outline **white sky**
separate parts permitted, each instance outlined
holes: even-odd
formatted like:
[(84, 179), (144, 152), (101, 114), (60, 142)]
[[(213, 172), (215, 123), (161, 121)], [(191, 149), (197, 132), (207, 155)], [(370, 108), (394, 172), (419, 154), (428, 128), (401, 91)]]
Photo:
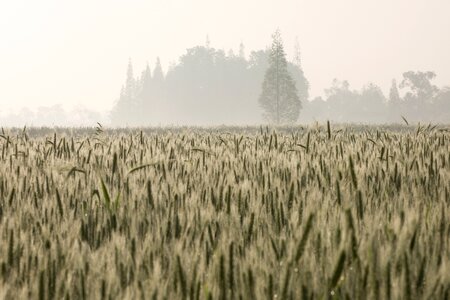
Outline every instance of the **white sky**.
[(287, 52), (291, 57), (296, 35), (300, 41), (304, 71), (310, 82), (312, 96), (321, 95), (324, 88), (329, 87), (333, 78), (348, 79), (352, 88), (358, 88), (370, 81), (380, 85), (386, 94), (392, 78), (400, 79), (402, 72), (410, 70), (431, 70), (437, 72), (437, 85), (450, 85), (450, 0), (262, 0), (156, 0), (150, 1), (128, 0), (28, 0), (0, 0), (0, 110), (56, 104), (60, 103), (67, 107), (82, 105), (88, 108), (104, 111), (111, 108), (124, 81), (128, 58), (132, 58), (136, 71), (140, 72), (148, 60), (153, 68), (155, 57), (159, 56), (165, 69), (190, 47), (204, 43), (208, 33), (213, 47), (237, 50), (239, 43), (243, 40), (247, 51), (263, 48), (271, 42), (271, 34), (278, 26), (281, 30)]

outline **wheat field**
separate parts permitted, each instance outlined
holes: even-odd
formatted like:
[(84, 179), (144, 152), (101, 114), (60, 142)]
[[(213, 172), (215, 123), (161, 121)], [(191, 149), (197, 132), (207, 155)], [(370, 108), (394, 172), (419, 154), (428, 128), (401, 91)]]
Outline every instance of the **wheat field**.
[(115, 130), (102, 128), (66, 129), (32, 128), (1, 130), (0, 142), (0, 299), (361, 299), (450, 299), (450, 130), (444, 126), (340, 126), (327, 123), (308, 127), (180, 128)]

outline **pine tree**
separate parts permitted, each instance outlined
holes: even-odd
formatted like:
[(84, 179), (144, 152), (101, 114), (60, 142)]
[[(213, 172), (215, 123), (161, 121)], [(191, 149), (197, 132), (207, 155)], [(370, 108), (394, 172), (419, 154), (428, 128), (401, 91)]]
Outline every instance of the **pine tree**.
[(211, 44), (210, 40), (209, 35), (206, 35), (205, 47), (208, 49), (210, 48), (210, 44)]
[(152, 113), (151, 114), (152, 122), (156, 123), (161, 122), (162, 112), (167, 104), (164, 99), (165, 97), (165, 80), (164, 75), (159, 57), (157, 57), (155, 65), (153, 72), (151, 90)]
[(394, 103), (396, 104), (400, 102), (401, 100), (398, 89), (397, 84), (395, 79), (394, 80), (393, 78), (391, 87), (390, 89), (389, 100), (393, 105)]
[(259, 98), (259, 102), (264, 111), (264, 115), (267, 120), (272, 123), (278, 124), (295, 123), (298, 119), (301, 107), (301, 102), (298, 96), (297, 89), (294, 81), (288, 71), (288, 65), (279, 29), (272, 36), (273, 40), (270, 53), (269, 63), (269, 67), (266, 71), (262, 87), (262, 92)]
[(130, 58), (128, 65), (127, 71), (127, 75), (125, 87), (124, 92), (126, 97), (131, 100), (132, 99), (135, 97), (136, 87), (136, 80), (134, 79), (132, 62)]
[(309, 93), (309, 83), (305, 76), (302, 68), (302, 64), (300, 46), (298, 38), (296, 38), (294, 48), (294, 54), (292, 62), (290, 66), (288, 64), (288, 69), (291, 73), (291, 75), (294, 80), (296, 85), (299, 98), (302, 103), (308, 105)]
[(153, 81), (157, 84), (162, 84), (162, 83), (164, 80), (164, 75), (162, 69), (161, 62), (160, 64), (160, 59), (161, 58), (157, 57), (155, 67), (153, 73)]
[(125, 84), (121, 90), (120, 96), (112, 112), (111, 117), (113, 124), (122, 126), (125, 125), (130, 125), (134, 114), (136, 110), (135, 109), (137, 105), (136, 101), (137, 89), (137, 82), (134, 77), (133, 72), (133, 68), (132, 63), (130, 58), (127, 69), (127, 75)]
[(293, 64), (297, 66), (300, 69), (302, 69), (301, 62), (301, 54), (299, 41), (297, 36), (296, 38), (295, 41), (294, 49), (294, 53)]
[(239, 46), (239, 56), (240, 58), (245, 59), (246, 55), (245, 57), (245, 47), (242, 41)]
[(141, 76), (139, 101), (141, 102), (140, 109), (140, 118), (143, 124), (149, 124), (151, 118), (151, 114), (154, 107), (152, 96), (152, 79), (150, 67), (147, 62), (147, 65)]
[(388, 118), (390, 122), (398, 122), (401, 114), (402, 114), (402, 102), (399, 93), (396, 80), (394, 78), (390, 89), (388, 107)]

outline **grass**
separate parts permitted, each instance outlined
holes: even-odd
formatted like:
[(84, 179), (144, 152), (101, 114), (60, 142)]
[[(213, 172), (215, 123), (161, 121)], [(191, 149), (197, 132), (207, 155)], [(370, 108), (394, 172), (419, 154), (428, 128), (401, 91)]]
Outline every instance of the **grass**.
[(2, 130), (0, 143), (0, 298), (9, 299), (449, 299), (450, 292), (450, 131), (443, 126), (386, 126), (382, 127), (330, 125), (325, 126), (270, 128), (185, 128), (110, 130), (104, 128), (66, 129), (30, 128)]

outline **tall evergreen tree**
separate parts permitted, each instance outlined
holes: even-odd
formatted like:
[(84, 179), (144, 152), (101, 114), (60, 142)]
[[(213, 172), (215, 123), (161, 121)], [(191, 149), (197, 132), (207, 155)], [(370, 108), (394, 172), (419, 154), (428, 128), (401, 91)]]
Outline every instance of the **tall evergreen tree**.
[(206, 36), (205, 46), (208, 50), (209, 49), (211, 44), (210, 39), (208, 33)]
[(130, 125), (133, 116), (138, 106), (137, 99), (136, 100), (137, 92), (137, 82), (134, 77), (132, 63), (130, 58), (128, 65), (127, 72), (126, 81), (124, 85), (121, 90), (120, 96), (111, 114), (112, 123), (116, 125)]
[(393, 104), (398, 104), (401, 100), (398, 89), (396, 80), (394, 79), (393, 78), (390, 90), (389, 99), (389, 101)]
[(151, 106), (152, 106), (150, 115), (151, 121), (154, 125), (155, 124), (162, 121), (162, 112), (167, 104), (165, 100), (165, 78), (159, 57), (157, 57), (155, 65), (153, 72), (151, 83)]
[(142, 90), (143, 98), (144, 98), (146, 102), (150, 96), (151, 86), (151, 81), (152, 79), (150, 67), (148, 63), (147, 64), (145, 69), (142, 73), (141, 78), (142, 86)]
[(398, 88), (397, 83), (395, 79), (393, 79), (392, 82), (389, 94), (388, 109), (388, 118), (390, 122), (398, 122), (401, 114), (402, 114), (401, 109), (401, 97), (400, 97)]
[(159, 56), (158, 58), (157, 56), (155, 67), (153, 73), (153, 82), (157, 85), (161, 85), (164, 80), (164, 75), (162, 69)]
[(133, 66), (130, 58), (127, 69), (127, 75), (125, 87), (124, 91), (126, 98), (127, 96), (130, 100), (134, 98), (136, 89), (136, 81), (134, 77), (133, 70)]
[(293, 59), (291, 64), (288, 64), (288, 69), (291, 75), (295, 82), (297, 89), (299, 98), (302, 104), (308, 104), (309, 94), (309, 83), (305, 76), (302, 68), (302, 64), (300, 46), (298, 39), (299, 38), (295, 38), (294, 53)]
[(298, 96), (297, 89), (294, 81), (288, 71), (288, 65), (280, 32), (278, 29), (272, 36), (273, 41), (272, 42), (269, 61), (269, 67), (266, 71), (262, 87), (262, 92), (259, 98), (259, 102), (263, 109), (265, 118), (270, 122), (277, 124), (293, 123), (297, 121), (301, 108), (301, 102)]
[(301, 53), (299, 41), (297, 36), (295, 40), (294, 51), (293, 64), (297, 66), (297, 67), (301, 69), (302, 68), (301, 63)]
[(140, 80), (139, 102), (141, 103), (141, 107), (139, 111), (140, 113), (140, 118), (143, 124), (149, 124), (151, 117), (151, 113), (154, 107), (152, 95), (152, 79), (150, 67), (149, 67), (148, 62), (145, 69), (142, 73)]
[(241, 59), (245, 59), (245, 47), (242, 41), (239, 46), (239, 56)]

